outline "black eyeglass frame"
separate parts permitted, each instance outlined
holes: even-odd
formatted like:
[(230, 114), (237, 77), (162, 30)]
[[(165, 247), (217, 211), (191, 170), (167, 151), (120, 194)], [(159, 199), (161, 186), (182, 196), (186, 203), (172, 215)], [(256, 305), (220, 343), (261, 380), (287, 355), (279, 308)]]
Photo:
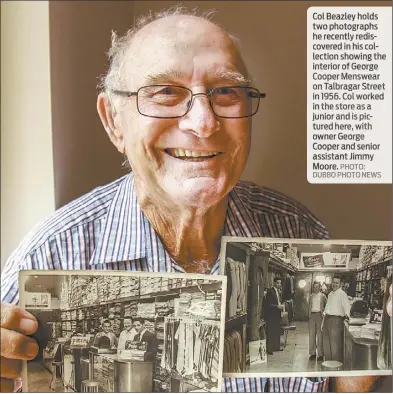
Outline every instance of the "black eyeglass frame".
[[(193, 93), (190, 89), (183, 86), (178, 85), (162, 84), (158, 84), (154, 85), (148, 85), (140, 87), (138, 90), (133, 92), (131, 91), (111, 90), (112, 93), (121, 96), (125, 97), (129, 97), (136, 96), (137, 100), (136, 99), (137, 108), (138, 112), (143, 116), (160, 119), (175, 119), (180, 118), (186, 115), (190, 111), (195, 96), (199, 96), (202, 95), (207, 97), (211, 108), (215, 116), (226, 119), (237, 119), (248, 118), (254, 116), (258, 112), (260, 103), (260, 99), (266, 97), (266, 93), (261, 93), (257, 88), (245, 86), (224, 86), (211, 89), (206, 93)], [(177, 88), (181, 88), (187, 90), (191, 93), (191, 97), (187, 105), (187, 109), (184, 115), (167, 117), (147, 115), (141, 112), (139, 106), (139, 91), (145, 88), (154, 87), (167, 87), (169, 86)], [(255, 110), (252, 114), (246, 116), (238, 117), (230, 117), (218, 115), (214, 110), (213, 105), (210, 98), (214, 91), (222, 88), (247, 88), (255, 91), (256, 97), (253, 98), (258, 98), (258, 104)]]

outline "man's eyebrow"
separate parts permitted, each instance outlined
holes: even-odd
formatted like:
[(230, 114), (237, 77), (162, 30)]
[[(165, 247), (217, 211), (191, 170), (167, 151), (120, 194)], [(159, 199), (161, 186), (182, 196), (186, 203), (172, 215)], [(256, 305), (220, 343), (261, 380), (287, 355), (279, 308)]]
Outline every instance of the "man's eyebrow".
[(147, 85), (150, 84), (158, 84), (168, 82), (182, 77), (182, 74), (178, 71), (173, 69), (169, 69), (169, 70), (163, 72), (152, 74), (147, 75), (145, 78), (145, 82)]
[[(177, 70), (173, 69), (168, 70), (160, 73), (148, 74), (145, 78), (145, 85), (154, 84), (166, 83), (168, 82), (180, 79), (185, 76)], [(221, 80), (235, 83), (244, 84), (251, 84), (252, 80), (246, 77), (241, 73), (237, 71), (231, 71), (222, 69), (218, 69), (213, 75), (213, 79), (217, 80)]]
[(214, 75), (216, 79), (219, 79), (242, 84), (249, 84), (252, 82), (251, 79), (247, 78), (241, 73), (237, 71), (232, 71), (221, 69), (220, 69)]

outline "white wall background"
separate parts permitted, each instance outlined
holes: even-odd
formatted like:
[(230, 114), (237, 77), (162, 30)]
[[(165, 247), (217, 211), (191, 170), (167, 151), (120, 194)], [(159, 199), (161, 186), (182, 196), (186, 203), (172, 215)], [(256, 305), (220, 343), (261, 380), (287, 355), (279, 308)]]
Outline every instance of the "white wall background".
[(49, 4), (44, 1), (1, 1), (1, 8), (1, 210), (1, 264), (2, 268), (7, 258), (23, 237), (36, 223), (55, 210), (54, 194), (50, 86), (49, 34)]

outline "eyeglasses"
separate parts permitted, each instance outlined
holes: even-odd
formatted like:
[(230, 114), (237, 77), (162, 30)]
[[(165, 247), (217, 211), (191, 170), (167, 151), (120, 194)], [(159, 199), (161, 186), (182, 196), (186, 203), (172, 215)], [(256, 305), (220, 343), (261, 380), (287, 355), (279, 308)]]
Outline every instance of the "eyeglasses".
[(218, 87), (210, 90), (206, 93), (194, 93), (189, 89), (181, 86), (169, 85), (152, 85), (140, 87), (136, 92), (127, 91), (113, 90), (112, 93), (122, 96), (131, 97), (136, 95), (138, 112), (142, 115), (155, 118), (178, 118), (186, 115), (191, 108), (195, 96), (207, 96), (212, 110), (215, 115), (222, 118), (243, 118), (250, 117), (256, 114), (259, 107), (260, 99), (265, 97), (266, 93), (260, 93), (258, 89), (250, 87), (240, 86), (234, 86)]

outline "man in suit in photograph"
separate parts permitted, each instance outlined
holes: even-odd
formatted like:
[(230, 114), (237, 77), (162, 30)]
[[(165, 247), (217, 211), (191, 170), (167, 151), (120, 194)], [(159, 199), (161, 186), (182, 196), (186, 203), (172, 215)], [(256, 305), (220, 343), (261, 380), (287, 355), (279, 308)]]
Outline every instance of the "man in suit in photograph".
[(274, 351), (280, 351), (280, 331), (281, 313), (285, 307), (281, 303), (281, 292), (282, 282), (281, 278), (276, 277), (273, 282), (274, 282), (273, 287), (267, 290), (265, 301), (264, 315), (266, 323), (267, 347), (267, 353), (272, 356)]
[(154, 361), (157, 353), (158, 347), (158, 343), (157, 338), (155, 334), (148, 331), (144, 326), (145, 322), (143, 318), (137, 317), (133, 319), (133, 328), (135, 329), (136, 333), (133, 340), (136, 342), (145, 342), (147, 346), (145, 356), (145, 361)]

